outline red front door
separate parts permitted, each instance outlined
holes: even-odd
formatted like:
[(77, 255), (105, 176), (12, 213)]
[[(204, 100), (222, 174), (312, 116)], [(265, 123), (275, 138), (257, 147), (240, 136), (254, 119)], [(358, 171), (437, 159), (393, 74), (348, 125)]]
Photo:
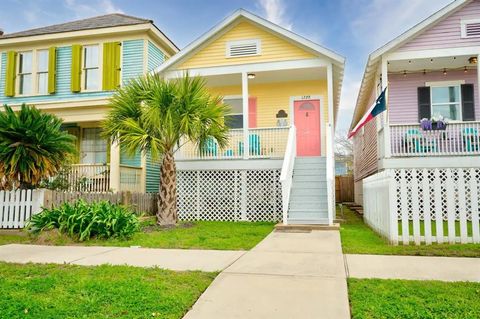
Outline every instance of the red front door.
[(294, 121), (297, 133), (297, 138), (296, 142), (297, 146), (297, 156), (321, 156), (320, 137), (320, 100), (302, 100), (294, 102)]

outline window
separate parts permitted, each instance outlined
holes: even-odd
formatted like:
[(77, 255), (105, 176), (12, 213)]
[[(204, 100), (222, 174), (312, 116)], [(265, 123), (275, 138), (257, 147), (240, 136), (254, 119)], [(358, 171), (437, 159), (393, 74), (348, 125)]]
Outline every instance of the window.
[(431, 88), (431, 113), (432, 117), (437, 117), (441, 116), (447, 119), (452, 120), (462, 120), (461, 112), (460, 85), (452, 85), (450, 86), (435, 86)]
[(224, 103), (230, 106), (231, 110), (231, 112), (225, 119), (230, 128), (234, 129), (238, 129), (243, 128), (243, 99), (241, 98), (225, 98)]
[(19, 70), (18, 74), (19, 82), (19, 95), (28, 95), (32, 93), (32, 51), (28, 51), (19, 53)]
[(98, 45), (84, 46), (84, 61), (83, 65), (84, 79), (84, 90), (99, 90), (99, 73), (100, 75), (99, 66), (99, 49)]
[(226, 46), (226, 57), (236, 57), (253, 56), (261, 54), (261, 41), (257, 39), (253, 39), (251, 40), (229, 41)]
[(107, 141), (101, 137), (101, 128), (84, 128), (81, 143), (81, 164), (107, 163)]
[(49, 57), (48, 50), (40, 50), (38, 51), (37, 52), (37, 92), (40, 94), (47, 94), (48, 92), (48, 61)]

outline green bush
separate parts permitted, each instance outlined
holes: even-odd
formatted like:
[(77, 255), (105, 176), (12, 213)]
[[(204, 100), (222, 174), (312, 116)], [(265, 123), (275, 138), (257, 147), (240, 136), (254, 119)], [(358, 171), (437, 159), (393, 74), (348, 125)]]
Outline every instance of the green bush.
[(27, 227), (30, 230), (34, 233), (39, 233), (46, 230), (57, 229), (71, 237), (80, 241), (84, 241), (94, 237), (106, 239), (111, 237), (128, 238), (138, 231), (140, 223), (136, 215), (125, 207), (112, 204), (106, 201), (88, 203), (83, 200), (79, 200), (73, 203), (65, 203), (57, 207), (50, 209), (46, 209), (32, 217)]

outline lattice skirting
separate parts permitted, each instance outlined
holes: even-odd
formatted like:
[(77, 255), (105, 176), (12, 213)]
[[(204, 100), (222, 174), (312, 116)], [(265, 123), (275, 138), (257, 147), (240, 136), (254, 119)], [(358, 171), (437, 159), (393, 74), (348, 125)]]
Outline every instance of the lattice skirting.
[(266, 170), (199, 170), (177, 171), (178, 211), (180, 220), (205, 220), (228, 221), (265, 221), (276, 222), (281, 220), (282, 212), (282, 202), (280, 178), (280, 170), (276, 169)]

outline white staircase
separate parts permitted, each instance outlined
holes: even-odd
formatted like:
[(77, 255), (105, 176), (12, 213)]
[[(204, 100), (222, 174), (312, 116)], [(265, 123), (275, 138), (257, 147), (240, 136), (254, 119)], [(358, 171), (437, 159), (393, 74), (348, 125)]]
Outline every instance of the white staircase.
[(326, 172), (326, 157), (296, 157), (293, 172), (293, 180), (289, 202), (288, 219), (288, 224), (328, 224), (328, 212)]

